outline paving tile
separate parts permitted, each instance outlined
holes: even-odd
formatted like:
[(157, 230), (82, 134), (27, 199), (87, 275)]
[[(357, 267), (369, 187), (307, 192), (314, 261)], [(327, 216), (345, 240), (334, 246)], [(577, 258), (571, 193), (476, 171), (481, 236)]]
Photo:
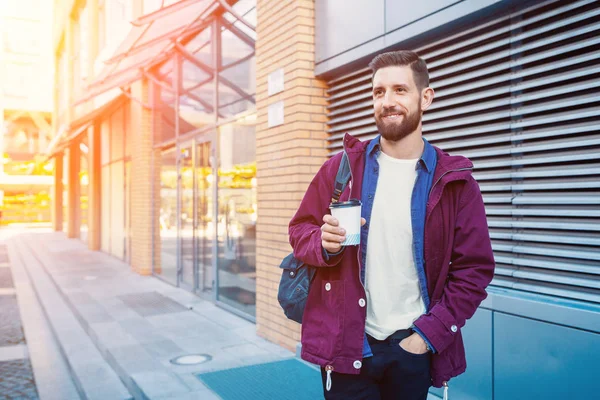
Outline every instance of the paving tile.
[(186, 351), (181, 348), (174, 342), (170, 340), (161, 340), (161, 341), (145, 343), (141, 346), (152, 356), (156, 358), (167, 358), (171, 359), (177, 356), (186, 354)]
[(119, 320), (118, 322), (122, 329), (134, 337), (141, 344), (161, 341), (166, 339), (166, 337), (160, 334), (156, 327), (148, 322), (145, 318), (135, 315), (134, 317)]
[(244, 343), (246, 344), (241, 344), (230, 346), (224, 347), (220, 350), (235, 357), (255, 357), (269, 355), (269, 354), (266, 350), (262, 349), (254, 344), (250, 343)]
[(87, 324), (103, 323), (108, 322), (114, 322), (114, 320), (99, 303), (95, 303), (81, 304), (74, 304), (77, 310), (81, 317), (85, 320)]
[(129, 375), (138, 372), (157, 370), (159, 371), (164, 369), (163, 365), (154, 357), (141, 345), (135, 344), (136, 345), (117, 347), (108, 349), (107, 357), (112, 366), (113, 365), (117, 364)]
[(214, 393), (209, 389), (203, 389), (205, 390), (200, 390), (184, 394), (178, 394), (180, 395), (161, 397), (155, 400), (221, 400), (222, 398)]
[(124, 330), (118, 322), (106, 322), (104, 323), (92, 323), (89, 327), (88, 332), (93, 339), (95, 343), (101, 343), (103, 347), (109, 349), (115, 347), (136, 345), (138, 342), (135, 338)]
[(205, 334), (200, 336), (194, 336), (172, 339), (175, 344), (184, 350), (191, 353), (199, 353), (212, 352), (218, 350), (220, 351), (223, 347), (238, 345), (241, 343), (240, 338), (233, 334), (226, 334), (218, 336), (214, 336), (209, 334)]
[(188, 373), (190, 372), (182, 373), (177, 373), (177, 371), (172, 371), (178, 374), (177, 375), (182, 382), (193, 392), (210, 390), (203, 382), (196, 377), (194, 373)]
[(178, 399), (182, 395), (190, 392), (189, 388), (175, 375), (167, 372), (146, 371), (132, 374), (131, 377), (137, 386), (151, 399), (170, 396)]

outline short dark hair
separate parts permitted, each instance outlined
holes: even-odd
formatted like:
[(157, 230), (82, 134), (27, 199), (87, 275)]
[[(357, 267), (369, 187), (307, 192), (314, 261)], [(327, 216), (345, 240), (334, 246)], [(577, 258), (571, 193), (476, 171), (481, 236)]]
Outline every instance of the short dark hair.
[(426, 63), (418, 54), (412, 51), (404, 50), (388, 52), (377, 55), (369, 64), (369, 68), (373, 71), (372, 78), (373, 78), (378, 70), (382, 68), (396, 66), (409, 66), (412, 70), (416, 86), (420, 90), (421, 90), (429, 86), (429, 75)]

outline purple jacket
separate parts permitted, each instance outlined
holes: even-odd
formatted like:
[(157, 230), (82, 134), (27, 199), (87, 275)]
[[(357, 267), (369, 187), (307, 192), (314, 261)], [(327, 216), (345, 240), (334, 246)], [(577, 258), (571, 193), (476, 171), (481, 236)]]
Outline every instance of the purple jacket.
[[(487, 295), (485, 289), (492, 279), (495, 266), (483, 201), (478, 184), (472, 176), (472, 163), (464, 157), (451, 156), (436, 148), (438, 159), (426, 212), (424, 243), (425, 268), (431, 305), (429, 311), (414, 322), (438, 352), (432, 354), (431, 373), (433, 386), (440, 387), (446, 381), (464, 372), (467, 367), (461, 329)], [(295, 257), (308, 264), (319, 267), (310, 289), (302, 324), (302, 359), (347, 374), (359, 374), (361, 366), (366, 315), (366, 307), (359, 306), (359, 300), (366, 297), (364, 288), (360, 280), (360, 259), (358, 246), (349, 247), (341, 254), (326, 260), (323, 254), (320, 228), (323, 216), (330, 213), (329, 205), (336, 174), (342, 157), (338, 154), (323, 165), (309, 186), (298, 211), (289, 224), (289, 234)], [(353, 174), (353, 182), (346, 189), (341, 198), (360, 198), (367, 144), (346, 133), (344, 144)]]

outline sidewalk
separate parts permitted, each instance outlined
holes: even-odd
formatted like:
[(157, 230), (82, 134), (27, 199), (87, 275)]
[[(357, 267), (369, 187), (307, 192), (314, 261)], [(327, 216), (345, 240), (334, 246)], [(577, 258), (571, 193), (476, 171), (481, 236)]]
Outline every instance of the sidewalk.
[[(224, 310), (182, 289), (176, 288), (156, 278), (139, 276), (131, 271), (129, 265), (103, 253), (89, 251), (80, 240), (69, 240), (61, 233), (27, 233), (9, 240), (8, 244), (27, 273), (68, 364), (75, 384), (82, 398), (95, 399), (220, 399), (193, 374), (294, 358), (294, 354), (255, 335), (255, 325)], [(175, 357), (195, 354), (209, 355), (210, 361), (200, 364), (183, 366), (170, 363)]]

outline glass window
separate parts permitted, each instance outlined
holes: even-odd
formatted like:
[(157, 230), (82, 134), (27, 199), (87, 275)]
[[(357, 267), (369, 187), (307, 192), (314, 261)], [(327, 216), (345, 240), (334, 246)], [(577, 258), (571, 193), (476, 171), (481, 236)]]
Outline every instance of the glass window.
[(175, 92), (168, 88), (173, 86), (174, 72), (174, 61), (170, 60), (162, 65), (156, 72), (155, 75), (162, 84), (154, 83), (153, 88), (156, 106), (154, 130), (154, 143), (157, 144), (176, 138), (175, 113)]
[(218, 237), (219, 243), (218, 268), (219, 278), (218, 299), (250, 315), (255, 315), (256, 295), (256, 229), (257, 209), (255, 135), (255, 118), (247, 117), (219, 127), (219, 158), (218, 185)]
[(123, 109), (119, 108), (111, 117), (111, 136), (110, 157), (111, 161), (119, 160), (124, 157), (124, 130)]
[(110, 244), (110, 254), (120, 259), (124, 259), (125, 253), (125, 209), (124, 180), (124, 161), (117, 161), (110, 165), (111, 172), (110, 189), (111, 213), (105, 217), (111, 219)]
[(81, 138), (80, 147), (80, 171), (79, 175), (80, 181), (80, 206), (81, 212), (80, 235), (81, 240), (87, 243), (88, 231), (89, 210), (88, 206), (89, 186), (89, 165), (88, 158), (89, 154), (88, 139), (87, 133), (84, 133)]
[(101, 167), (101, 180), (102, 184), (101, 189), (101, 211), (102, 215), (101, 220), (101, 250), (106, 253), (110, 253), (111, 227), (111, 188), (110, 184), (111, 180), (111, 169), (109, 165)]
[(219, 116), (222, 118), (229, 118), (248, 110), (254, 108), (254, 101), (256, 89), (256, 65), (253, 46), (241, 38), (244, 34), (237, 31), (235, 32), (225, 28), (222, 32), (222, 60), (223, 70), (220, 74), (219, 87)]
[(212, 66), (213, 62), (212, 57), (212, 44), (211, 42), (212, 38), (211, 33), (213, 29), (209, 26), (200, 33), (195, 36), (185, 44), (186, 50), (191, 54), (199, 61), (208, 66)]
[(124, 153), (125, 158), (131, 157), (131, 150), (132, 132), (130, 128), (131, 124), (130, 113), (131, 102), (127, 102), (124, 108), (124, 122), (125, 120), (124, 131), (125, 138), (124, 145), (125, 146)]
[(175, 148), (161, 152), (159, 161), (160, 169), (160, 208), (158, 218), (160, 253), (155, 253), (154, 268), (154, 272), (160, 275), (173, 284), (177, 284), (177, 156)]
[(101, 164), (104, 165), (110, 162), (110, 120), (104, 119), (101, 124), (101, 135), (100, 139), (101, 143)]
[(69, 166), (69, 162), (68, 164), (69, 159), (68, 152), (65, 151), (63, 154), (63, 174), (62, 178), (63, 186), (63, 201), (62, 205), (63, 209), (63, 232), (67, 232), (68, 222), (68, 192), (69, 184), (68, 186)]
[(214, 96), (214, 84), (211, 72), (200, 68), (188, 60), (183, 60), (182, 69), (182, 94), (179, 100), (179, 119), (180, 134), (184, 134), (191, 131), (209, 126), (214, 124), (213, 110)]

